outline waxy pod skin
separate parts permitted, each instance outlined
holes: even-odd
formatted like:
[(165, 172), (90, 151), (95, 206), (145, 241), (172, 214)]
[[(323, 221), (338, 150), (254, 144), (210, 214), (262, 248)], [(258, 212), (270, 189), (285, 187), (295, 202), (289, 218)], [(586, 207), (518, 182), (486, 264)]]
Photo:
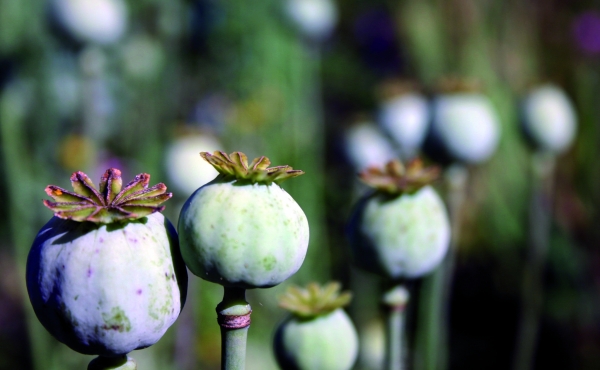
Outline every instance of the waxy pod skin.
[(450, 224), (445, 207), (440, 197), (430, 186), (425, 186), (413, 194), (405, 194), (395, 197), (377, 193), (366, 197), (359, 203), (351, 221), (353, 254), (355, 263), (360, 267), (368, 271), (392, 278), (407, 277), (405, 278), (419, 277), (432, 271), (441, 261), (447, 252), (450, 236)]
[(178, 229), (180, 233), (183, 257), (192, 272), (203, 279), (226, 286), (244, 288), (265, 288), (277, 285), (295, 273), (301, 266), (307, 251), (309, 236), (308, 222), (303, 211), (293, 198), (278, 185), (274, 183), (268, 185), (244, 183), (236, 180), (226, 180), (221, 176), (199, 189), (188, 199), (181, 212)]
[(147, 217), (145, 222), (131, 222), (125, 225), (96, 225), (53, 217), (40, 231), (33, 244), (27, 263), (27, 286), (35, 312), (43, 326), (59, 340), (78, 352), (86, 354), (113, 355), (124, 354), (136, 349), (147, 347), (157, 342), (178, 317), (185, 299), (186, 270), (178, 250), (177, 236), (173, 227), (161, 213), (155, 213)]
[(109, 358), (122, 357), (133, 350), (147, 347), (157, 342), (177, 318), (184, 304), (187, 291), (187, 270), (180, 254), (177, 233), (169, 221), (160, 213), (165, 207), (158, 205), (173, 196), (162, 183), (148, 188), (149, 174), (140, 174), (122, 189), (119, 169), (109, 169), (102, 178), (99, 192), (84, 173), (76, 171), (71, 178), (75, 192), (49, 185), (45, 192), (56, 201), (43, 201), (55, 214), (37, 234), (28, 256), (26, 276), (28, 293), (35, 313), (42, 324), (54, 337), (77, 352)]
[(339, 308), (333, 312), (310, 319), (303, 319), (291, 316), (277, 329), (275, 336), (275, 350), (278, 360), (283, 369), (321, 370), (347, 370), (352, 368), (358, 354), (358, 335), (350, 319), (343, 309)]
[(346, 370), (351, 369), (355, 362), (358, 354), (358, 337), (354, 325), (342, 307), (348, 304), (351, 299), (350, 292), (339, 293), (341, 285), (335, 282), (331, 282), (322, 287), (313, 282), (304, 289), (291, 285), (286, 292), (279, 300), (279, 306), (290, 311), (290, 315), (282, 322), (277, 327), (274, 338), (274, 350), (276, 359), (281, 369), (310, 370)]

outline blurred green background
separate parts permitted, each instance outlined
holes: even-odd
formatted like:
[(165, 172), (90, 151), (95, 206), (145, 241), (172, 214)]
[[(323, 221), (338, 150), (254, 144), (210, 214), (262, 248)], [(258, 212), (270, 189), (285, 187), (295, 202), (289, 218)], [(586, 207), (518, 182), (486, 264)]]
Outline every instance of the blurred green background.
[[(275, 301), (288, 284), (335, 279), (355, 290), (355, 300), (349, 310), (364, 338), (373, 331), (358, 366), (369, 370), (378, 359), (377, 279), (350, 268), (344, 230), (357, 191), (356, 170), (348, 157), (344, 133), (357, 116), (375, 119), (380, 100), (377, 92), (382, 83), (394, 78), (411, 79), (431, 92), (439, 79), (451, 74), (480, 80), (500, 117), (502, 137), (497, 151), (490, 161), (471, 169), (458, 246), (457, 267), (450, 301), (448, 369), (508, 369), (512, 361), (520, 306), (522, 272), (527, 253), (531, 150), (519, 130), (518, 101), (530, 86), (550, 80), (566, 90), (578, 113), (578, 133), (573, 147), (558, 158), (554, 180), (549, 257), (543, 274), (545, 290), (534, 369), (600, 369), (600, 152), (600, 1), (353, 0), (271, 0), (249, 1), (199, 0), (0, 0), (0, 195), (0, 369), (83, 369), (92, 357), (77, 354), (53, 340), (34, 318), (25, 289), (24, 262), (37, 231), (52, 215), (41, 203), (48, 183), (67, 187), (70, 173), (82, 169), (96, 182), (107, 167), (119, 167), (127, 179), (143, 171), (152, 174), (152, 183), (164, 182), (175, 195), (164, 212), (175, 224), (182, 202), (213, 175), (197, 153), (206, 150), (244, 151), (250, 158), (266, 154), (274, 165), (288, 164), (307, 173), (282, 185), (302, 206), (310, 222), (311, 238), (306, 264), (291, 280), (273, 289), (252, 291), (248, 295), (255, 314), (249, 334), (248, 369), (276, 368), (271, 348), (272, 329), (285, 315)], [(219, 369), (219, 331), (214, 308), (221, 298), (221, 288), (190, 275), (189, 300), (180, 318), (158, 345), (133, 353), (141, 369)], [(416, 298), (409, 314), (409, 339), (414, 340), (419, 309)], [(422, 282), (415, 280), (413, 288), (417, 295)]]

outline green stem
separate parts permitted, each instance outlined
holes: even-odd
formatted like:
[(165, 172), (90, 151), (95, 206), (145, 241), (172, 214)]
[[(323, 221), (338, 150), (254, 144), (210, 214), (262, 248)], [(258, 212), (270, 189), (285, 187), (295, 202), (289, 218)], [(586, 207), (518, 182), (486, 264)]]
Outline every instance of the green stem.
[(522, 305), (513, 365), (513, 370), (527, 370), (532, 368), (539, 326), (539, 319), (542, 307), (543, 295), (543, 272), (546, 258), (549, 247), (550, 223), (550, 201), (552, 193), (552, 179), (554, 171), (555, 157), (548, 153), (536, 153), (532, 159), (533, 176), (532, 181), (533, 187), (530, 208), (529, 242), (530, 244), (524, 273), (522, 289)]
[(404, 367), (404, 345), (403, 340), (405, 316), (405, 308), (409, 298), (409, 292), (403, 285), (398, 285), (383, 294), (383, 302), (387, 309), (386, 316), (386, 345), (385, 364), (384, 368), (387, 370), (402, 370)]
[(251, 306), (247, 302), (245, 296), (246, 290), (241, 288), (224, 287), (224, 294), (223, 301), (217, 305), (218, 322), (221, 327), (221, 341), (222, 345), (221, 362), (221, 370), (241, 370), (245, 369), (246, 348), (247, 334), (250, 323)]
[(451, 227), (451, 244), (446, 257), (440, 266), (435, 270), (433, 274), (425, 279), (419, 307), (423, 308), (417, 338), (417, 346), (419, 350), (419, 364), (418, 368), (428, 370), (443, 370), (447, 368), (448, 360), (448, 340), (449, 304), (455, 267), (456, 253), (460, 236), (461, 214), (466, 194), (466, 187), (468, 180), (468, 170), (463, 164), (455, 164), (446, 171), (446, 180), (448, 188), (447, 201)]
[(134, 360), (126, 355), (116, 357), (108, 357), (100, 356), (94, 359), (90, 362), (88, 366), (88, 370), (136, 370), (137, 366)]

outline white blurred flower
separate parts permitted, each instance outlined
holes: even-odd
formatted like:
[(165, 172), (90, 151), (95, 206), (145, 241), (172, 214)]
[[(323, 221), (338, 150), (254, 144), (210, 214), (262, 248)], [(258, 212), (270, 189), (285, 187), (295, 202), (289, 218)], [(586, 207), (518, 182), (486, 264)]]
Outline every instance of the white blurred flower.
[(338, 12), (336, 7), (332, 0), (288, 0), (286, 4), (286, 13), (302, 32), (308, 37), (312, 39), (320, 40), (325, 38), (331, 34), (338, 20)]
[(557, 153), (565, 151), (571, 144), (576, 134), (577, 122), (576, 112), (571, 102), (562, 89), (552, 85), (544, 85), (531, 91), (524, 100), (523, 105), (523, 122), (527, 133), (537, 146), (544, 150)]
[(125, 3), (121, 0), (53, 0), (53, 4), (58, 19), (68, 31), (72, 33), (76, 38), (83, 41), (101, 44), (110, 44), (116, 42), (125, 32), (127, 21), (127, 9)]
[(392, 146), (385, 136), (381, 133), (375, 125), (369, 122), (363, 122), (351, 126), (345, 134), (345, 142), (346, 154), (358, 172), (371, 166), (376, 166), (380, 167), (389, 161), (397, 157), (395, 152)]
[(429, 113), (427, 100), (423, 96), (413, 93), (400, 95), (384, 101), (381, 105), (379, 115), (379, 122), (383, 129), (387, 132), (400, 148), (403, 154), (410, 156), (415, 154), (425, 138), (429, 122)]
[(468, 163), (480, 163), (488, 159), (495, 152), (499, 139), (500, 131), (498, 117), (489, 99), (481, 93), (452, 93), (441, 95), (434, 99), (432, 108), (433, 119), (432, 126), (433, 134), (440, 139), (448, 151), (456, 160)]
[(167, 149), (166, 158), (166, 172), (171, 184), (185, 197), (189, 196), (197, 189), (203, 185), (213, 180), (218, 174), (214, 167), (207, 162), (200, 156), (200, 152), (212, 152), (216, 150), (222, 150), (222, 146), (216, 138), (210, 135), (198, 134), (193, 134), (179, 138), (172, 142)]

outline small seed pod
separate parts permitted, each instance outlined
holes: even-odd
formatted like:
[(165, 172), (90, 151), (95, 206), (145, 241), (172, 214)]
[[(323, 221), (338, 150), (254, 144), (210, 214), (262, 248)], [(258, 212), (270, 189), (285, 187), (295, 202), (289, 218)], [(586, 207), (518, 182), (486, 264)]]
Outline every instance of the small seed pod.
[(202, 157), (216, 168), (220, 175), (194, 192), (186, 202), (181, 212), (178, 225), (181, 241), (182, 255), (189, 269), (203, 279), (229, 287), (248, 289), (272, 287), (284, 281), (299, 269), (306, 255), (309, 237), (308, 221), (303, 211), (293, 198), (277, 184), (282, 181), (305, 173), (287, 166), (269, 167), (270, 161), (265, 156), (256, 158), (249, 164), (246, 156), (238, 151), (228, 155), (222, 152), (207, 153), (203, 151)]
[(494, 152), (498, 144), (500, 131), (498, 117), (489, 99), (479, 91), (478, 87), (462, 81), (449, 80), (442, 87), (442, 92), (435, 97), (432, 103), (432, 124), (426, 149), (430, 153), (434, 153), (431, 157), (442, 162), (455, 161), (466, 163), (481, 163), (488, 159)]
[(183, 136), (178, 138), (168, 146), (165, 158), (165, 169), (172, 186), (186, 197), (190, 195), (201, 186), (213, 180), (219, 173), (209, 163), (202, 160), (198, 157), (198, 149), (205, 151), (212, 152), (220, 149), (222, 146), (215, 137), (207, 134), (202, 134), (196, 133)]
[(382, 86), (382, 102), (380, 106), (379, 117), (378, 121), (383, 130), (387, 132), (397, 145), (404, 156), (411, 157), (418, 151), (425, 138), (429, 124), (430, 118), (428, 103), (425, 97), (417, 92), (415, 88), (408, 84), (396, 81), (392, 81)]
[(296, 26), (308, 39), (320, 41), (330, 36), (337, 22), (338, 16), (338, 12), (336, 6), (332, 0), (287, 0), (285, 3), (285, 10), (288, 16)]
[(142, 173), (123, 187), (119, 169), (110, 168), (102, 177), (98, 191), (84, 172), (75, 172), (71, 178), (73, 192), (50, 184), (45, 191), (54, 201), (45, 200), (44, 204), (56, 214), (40, 231), (34, 241), (27, 262), (27, 288), (33, 308), (42, 325), (55, 337), (77, 352), (111, 358), (118, 357), (127, 359), (123, 356), (133, 350), (147, 347), (157, 342), (177, 318), (185, 302), (187, 286), (187, 273), (179, 251), (177, 234), (168, 220), (160, 213), (164, 208), (161, 204), (172, 196), (162, 183), (148, 188), (150, 176)]
[(354, 326), (342, 307), (348, 304), (351, 298), (350, 292), (339, 293), (340, 287), (339, 283), (330, 283), (322, 288), (313, 282), (305, 289), (291, 286), (280, 300), (280, 306), (290, 311), (291, 315), (278, 326), (274, 339), (274, 349), (277, 361), (281, 369), (308, 370), (346, 370), (352, 368), (358, 353), (358, 337)]
[(358, 203), (351, 218), (349, 226), (349, 234), (353, 259), (357, 266), (366, 270), (391, 279), (420, 277), (432, 271), (441, 261), (447, 252), (450, 240), (450, 227), (447, 213), (442, 200), (429, 184), (440, 172), (435, 168), (424, 168), (419, 160), (412, 161), (406, 168), (397, 160), (388, 163), (384, 169), (370, 168), (359, 175), (368, 186), (375, 187), (375, 191), (363, 197)]
[(525, 134), (535, 147), (541, 150), (556, 153), (564, 152), (571, 144), (576, 134), (577, 120), (575, 110), (572, 103), (563, 90), (553, 85), (544, 85), (532, 90), (525, 98), (522, 105), (522, 122)]
[(62, 27), (72, 35), (77, 40), (83, 42), (89, 42), (101, 44), (112, 44), (119, 40), (124, 33), (127, 25), (127, 9), (125, 3), (121, 0), (52, 0), (52, 9)]
[(345, 151), (347, 156), (351, 163), (358, 172), (372, 166), (378, 166), (383, 164), (396, 157), (396, 155), (392, 145), (375, 124), (368, 121), (361, 120), (356, 123), (351, 125), (345, 133)]

